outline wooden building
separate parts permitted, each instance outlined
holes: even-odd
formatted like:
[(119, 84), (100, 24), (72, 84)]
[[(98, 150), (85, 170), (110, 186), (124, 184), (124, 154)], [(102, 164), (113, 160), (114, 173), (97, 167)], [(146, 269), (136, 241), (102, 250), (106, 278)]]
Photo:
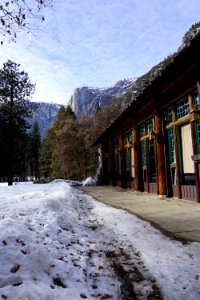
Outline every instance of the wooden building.
[(95, 143), (101, 147), (103, 171), (103, 184), (107, 184), (151, 193), (155, 193), (164, 196), (174, 197), (192, 200), (200, 202), (200, 34), (197, 34), (194, 38), (183, 47), (177, 54), (173, 56), (170, 62), (140, 93), (123, 112), (97, 139)]

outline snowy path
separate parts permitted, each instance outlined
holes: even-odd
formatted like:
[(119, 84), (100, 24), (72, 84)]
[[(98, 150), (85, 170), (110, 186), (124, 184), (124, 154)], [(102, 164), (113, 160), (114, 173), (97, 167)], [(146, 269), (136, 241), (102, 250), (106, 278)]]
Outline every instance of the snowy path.
[(57, 181), (46, 185), (19, 184), (12, 187), (0, 186), (0, 298), (5, 299), (41, 299), (49, 300), (57, 299), (61, 300), (98, 299), (128, 300), (133, 299), (191, 299), (200, 299), (200, 245), (196, 243), (185, 245), (162, 236), (160, 232), (152, 227), (147, 223), (126, 212), (115, 209), (95, 201), (90, 197), (62, 182)]

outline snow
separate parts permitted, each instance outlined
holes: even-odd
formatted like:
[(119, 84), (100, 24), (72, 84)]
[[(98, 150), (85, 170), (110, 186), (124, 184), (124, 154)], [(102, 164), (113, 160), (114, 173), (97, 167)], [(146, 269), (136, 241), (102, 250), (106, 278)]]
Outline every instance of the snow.
[[(149, 294), (161, 292), (164, 299), (177, 300), (200, 299), (200, 243), (194, 243), (183, 244), (165, 236), (147, 222), (141, 220), (127, 212), (113, 208), (96, 201), (91, 197), (72, 187), (65, 180), (57, 180), (47, 184), (35, 184), (27, 183), (10, 186), (0, 185), (0, 299), (39, 299), (43, 300), (66, 299), (70, 300), (89, 299), (134, 299), (132, 292), (136, 295), (135, 299), (146, 299)], [(129, 286), (129, 282), (133, 283), (133, 292)], [(161, 299), (153, 296), (147, 299)]]
[(82, 183), (83, 186), (92, 186), (96, 185), (96, 183), (95, 179), (91, 178), (93, 177), (89, 177), (85, 179)]

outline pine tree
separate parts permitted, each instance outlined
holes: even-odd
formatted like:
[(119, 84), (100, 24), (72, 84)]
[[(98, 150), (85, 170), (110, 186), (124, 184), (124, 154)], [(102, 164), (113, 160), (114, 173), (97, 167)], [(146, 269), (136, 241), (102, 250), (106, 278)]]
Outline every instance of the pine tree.
[(30, 81), (27, 73), (19, 70), (19, 65), (9, 60), (5, 63), (0, 71), (0, 116), (1, 144), (4, 145), (4, 149), (0, 149), (1, 153), (0, 158), (3, 165), (1, 172), (4, 172), (0, 175), (7, 177), (8, 183), (11, 186), (13, 182), (13, 178), (17, 171), (21, 169), (20, 163), (24, 160), (26, 149), (25, 145), (27, 141), (27, 125), (26, 118), (31, 116), (32, 107), (29, 101), (31, 95), (34, 91), (34, 85)]
[(40, 175), (40, 171), (39, 160), (41, 143), (41, 139), (39, 126), (37, 122), (34, 122), (33, 126), (32, 124), (32, 129), (30, 133), (29, 134), (29, 160), (29, 164), (30, 176), (35, 179), (39, 179)]
[(53, 171), (52, 167), (53, 161), (53, 155), (54, 149), (56, 145), (56, 137), (53, 129), (49, 129), (46, 134), (46, 136), (44, 140), (43, 140), (41, 144), (40, 155), (40, 168), (41, 174), (43, 178), (51, 178), (52, 176)]
[(54, 131), (58, 131), (58, 130), (62, 129), (66, 121), (66, 119), (71, 119), (69, 118), (76, 119), (74, 112), (73, 112), (71, 107), (69, 104), (67, 107), (63, 106), (61, 106), (58, 112), (56, 120), (54, 124), (53, 129)]

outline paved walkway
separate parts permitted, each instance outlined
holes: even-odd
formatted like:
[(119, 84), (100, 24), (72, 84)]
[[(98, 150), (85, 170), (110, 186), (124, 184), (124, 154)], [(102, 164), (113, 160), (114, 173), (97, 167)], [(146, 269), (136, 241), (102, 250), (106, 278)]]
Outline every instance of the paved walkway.
[(175, 199), (172, 198), (160, 199), (158, 195), (154, 195), (146, 193), (140, 193), (128, 190), (124, 190), (108, 186), (82, 186), (78, 188), (92, 196), (97, 200), (116, 208), (123, 209), (138, 216), (140, 218), (150, 222), (154, 226), (160, 229), (167, 235), (183, 241), (193, 241), (200, 242), (200, 203), (196, 203), (191, 201)]

